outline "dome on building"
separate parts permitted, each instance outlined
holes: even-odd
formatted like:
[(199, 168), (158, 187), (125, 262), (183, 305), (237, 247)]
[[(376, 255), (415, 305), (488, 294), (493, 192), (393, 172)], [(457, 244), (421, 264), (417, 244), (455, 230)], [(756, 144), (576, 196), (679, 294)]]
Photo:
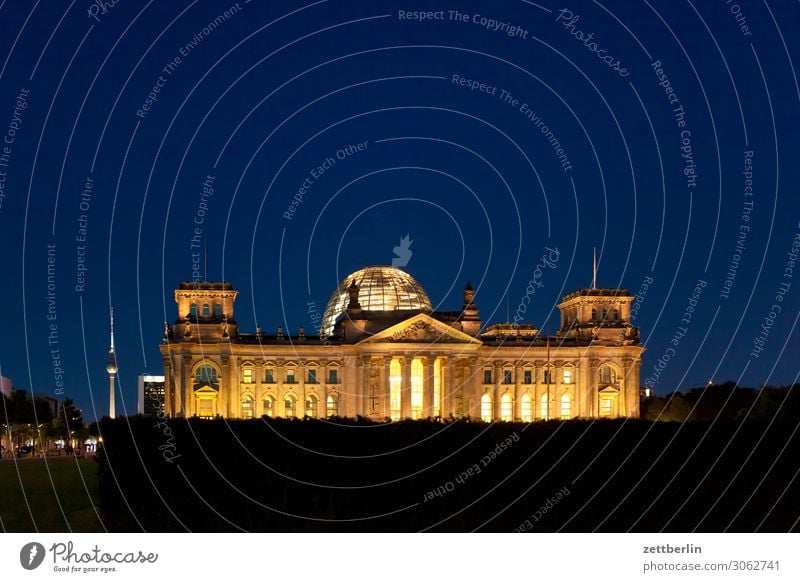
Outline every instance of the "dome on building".
[(350, 287), (354, 282), (358, 287), (358, 302), (363, 311), (386, 311), (409, 310), (432, 311), (432, 305), (425, 291), (413, 277), (400, 269), (388, 266), (370, 266), (356, 271), (345, 278), (330, 297), (321, 324), (320, 335), (324, 337), (332, 334), (336, 320), (346, 309), (350, 300)]

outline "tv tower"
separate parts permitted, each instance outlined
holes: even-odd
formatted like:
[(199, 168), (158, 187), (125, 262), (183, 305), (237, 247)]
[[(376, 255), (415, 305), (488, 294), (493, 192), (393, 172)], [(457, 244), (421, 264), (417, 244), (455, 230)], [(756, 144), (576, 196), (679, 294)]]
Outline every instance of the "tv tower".
[(106, 370), (109, 376), (109, 418), (114, 419), (115, 417), (115, 378), (118, 370), (115, 353), (114, 340), (114, 330), (113, 307), (112, 305), (110, 313), (110, 346), (107, 363)]

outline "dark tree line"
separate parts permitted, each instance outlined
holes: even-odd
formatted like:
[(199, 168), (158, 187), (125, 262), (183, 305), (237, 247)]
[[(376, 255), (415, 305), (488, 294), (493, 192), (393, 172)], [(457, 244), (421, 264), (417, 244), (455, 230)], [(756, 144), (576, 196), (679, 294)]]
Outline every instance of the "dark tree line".
[(2, 452), (7, 455), (24, 448), (26, 443), (32, 443), (32, 452), (39, 453), (53, 449), (57, 441), (64, 441), (68, 447), (70, 443), (83, 442), (89, 435), (89, 431), (82, 416), (81, 410), (75, 406), (74, 401), (68, 398), (56, 403), (50, 399), (30, 395), (26, 390), (16, 389), (7, 395), (0, 395), (0, 424), (2, 424)]

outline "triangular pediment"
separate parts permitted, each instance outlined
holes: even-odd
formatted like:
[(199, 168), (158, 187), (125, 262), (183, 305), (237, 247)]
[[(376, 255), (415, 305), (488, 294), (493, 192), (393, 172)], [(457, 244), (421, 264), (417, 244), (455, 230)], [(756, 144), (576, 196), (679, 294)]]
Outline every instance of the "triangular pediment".
[(619, 389), (613, 386), (609, 385), (608, 385), (598, 391), (601, 394), (619, 394)]
[(425, 313), (421, 313), (379, 332), (360, 342), (360, 344), (375, 343), (431, 343), (466, 344), (483, 345), (479, 340), (431, 317)]

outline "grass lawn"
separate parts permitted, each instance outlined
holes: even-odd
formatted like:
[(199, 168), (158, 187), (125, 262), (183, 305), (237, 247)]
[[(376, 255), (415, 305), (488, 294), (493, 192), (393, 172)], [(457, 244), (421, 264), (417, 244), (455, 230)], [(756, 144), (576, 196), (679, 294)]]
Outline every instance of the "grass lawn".
[(105, 531), (97, 515), (98, 486), (96, 472), (97, 468), (94, 459), (75, 459), (71, 457), (56, 457), (45, 459), (25, 459), (0, 461), (0, 532), (88, 532)]

